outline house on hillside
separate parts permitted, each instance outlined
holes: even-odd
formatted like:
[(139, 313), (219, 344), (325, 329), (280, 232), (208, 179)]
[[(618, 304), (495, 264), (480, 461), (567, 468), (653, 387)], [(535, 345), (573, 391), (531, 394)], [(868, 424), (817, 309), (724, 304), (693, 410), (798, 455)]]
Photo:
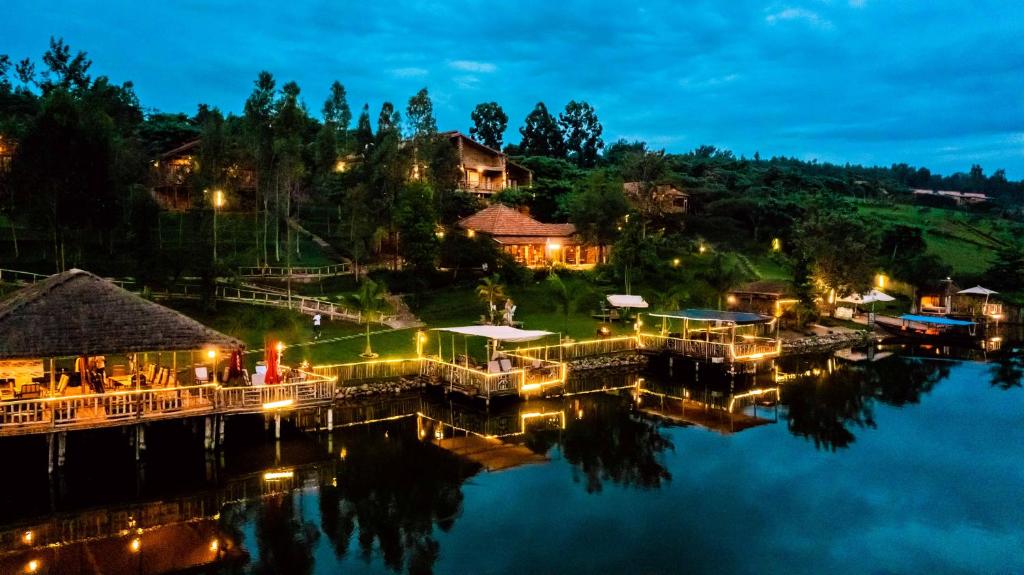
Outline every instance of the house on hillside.
[[(188, 210), (191, 206), (191, 178), (197, 171), (202, 142), (197, 138), (161, 154), (151, 162), (151, 186), (155, 198), (164, 208), (174, 210)], [(226, 167), (225, 179), (229, 182), (230, 192), (253, 192), (257, 186), (257, 179), (255, 170), (235, 164)]]
[(640, 182), (624, 182), (623, 191), (628, 202), (635, 208), (645, 208), (652, 211), (659, 215), (682, 214), (687, 213), (689, 208), (689, 195), (669, 184), (651, 185)]
[(442, 134), (457, 148), (459, 167), (462, 174), (460, 186), (466, 192), (486, 197), (508, 188), (531, 187), (533, 182), (533, 175), (532, 171), (510, 160), (506, 154), (477, 142), (457, 131), (450, 131)]
[(958, 206), (979, 204), (987, 202), (990, 198), (985, 193), (951, 191), (947, 190), (913, 189), (911, 191), (916, 198), (934, 196), (946, 198), (950, 199)]
[(543, 223), (516, 209), (500, 204), (495, 204), (459, 221), (457, 225), (470, 237), (480, 234), (490, 238), (498, 244), (501, 249), (514, 257), (517, 262), (528, 267), (542, 267), (553, 264), (559, 264), (577, 267), (589, 267), (599, 263), (600, 251), (597, 246), (586, 245), (579, 237), (573, 224), (557, 224)]

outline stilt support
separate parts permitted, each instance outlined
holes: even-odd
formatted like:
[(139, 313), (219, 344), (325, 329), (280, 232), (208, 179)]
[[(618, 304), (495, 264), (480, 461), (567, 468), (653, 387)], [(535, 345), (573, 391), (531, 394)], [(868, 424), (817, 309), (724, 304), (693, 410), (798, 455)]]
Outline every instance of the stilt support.
[(57, 448), (57, 463), (58, 467), (63, 467), (66, 457), (66, 432), (59, 432), (57, 435), (57, 439), (58, 443)]
[(276, 440), (279, 440), (281, 436), (280, 429), (281, 431), (281, 417), (280, 413), (275, 413), (274, 418), (274, 436)]
[(327, 430), (332, 432), (333, 428), (333, 408), (328, 408), (327, 413)]

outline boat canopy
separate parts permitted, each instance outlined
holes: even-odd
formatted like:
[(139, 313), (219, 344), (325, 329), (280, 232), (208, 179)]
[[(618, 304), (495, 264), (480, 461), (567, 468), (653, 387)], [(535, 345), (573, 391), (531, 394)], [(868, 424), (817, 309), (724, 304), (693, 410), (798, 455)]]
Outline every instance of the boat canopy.
[(481, 325), (439, 328), (435, 328), (431, 331), (443, 331), (465, 335), (483, 337), (492, 340), (506, 342), (524, 342), (536, 340), (549, 335), (555, 335), (551, 332), (538, 330), (524, 330), (509, 326)]
[(628, 295), (615, 294), (607, 296), (607, 300), (611, 306), (618, 308), (647, 308), (649, 304), (644, 300), (642, 296), (636, 295)]
[(902, 320), (934, 325), (953, 326), (965, 326), (976, 325), (976, 322), (952, 319), (943, 317), (917, 315), (909, 314), (905, 314), (898, 317)]
[(679, 311), (654, 313), (648, 314), (652, 317), (661, 317), (673, 319), (684, 319), (692, 321), (707, 322), (719, 321), (731, 323), (738, 325), (764, 323), (771, 321), (775, 319), (770, 316), (749, 312), (739, 312), (723, 311), (703, 309), (688, 309)]

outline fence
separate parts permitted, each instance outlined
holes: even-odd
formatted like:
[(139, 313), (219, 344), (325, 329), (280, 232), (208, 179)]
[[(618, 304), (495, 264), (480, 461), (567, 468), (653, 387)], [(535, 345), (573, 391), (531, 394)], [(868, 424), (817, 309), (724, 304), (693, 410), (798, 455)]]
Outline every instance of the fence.
[(311, 278), (319, 278), (332, 277), (351, 274), (353, 269), (349, 263), (343, 263), (326, 266), (314, 267), (257, 266), (239, 267), (238, 274), (243, 277), (278, 278), (294, 277)]
[(752, 360), (776, 356), (780, 354), (780, 341), (768, 338), (758, 338), (752, 341), (748, 340), (736, 343), (729, 343), (679, 338), (661, 335), (642, 334), (638, 335), (638, 348), (649, 350), (664, 350), (690, 358), (707, 360), (720, 359), (731, 362), (737, 361)]
[(184, 386), (159, 389), (120, 391), (108, 393), (9, 401), (0, 404), (0, 435), (16, 435), (113, 426), (189, 415), (252, 412), (269, 409), (283, 409), (329, 402), (335, 398), (335, 385), (333, 380), (310, 373), (299, 372), (303, 380), (280, 384), (242, 387), (221, 387), (215, 384)]
[(307, 370), (313, 374), (335, 381), (340, 386), (354, 385), (366, 381), (392, 379), (420, 374), (422, 359), (417, 357), (412, 359), (376, 360), (363, 362), (315, 366)]
[(0, 283), (34, 283), (37, 281), (47, 278), (47, 275), (30, 272), (6, 269), (0, 269)]
[(516, 353), (546, 360), (563, 361), (571, 361), (583, 358), (604, 355), (609, 355), (634, 351), (637, 349), (637, 338), (632, 336), (623, 336), (621, 337), (570, 342), (560, 344), (517, 349)]

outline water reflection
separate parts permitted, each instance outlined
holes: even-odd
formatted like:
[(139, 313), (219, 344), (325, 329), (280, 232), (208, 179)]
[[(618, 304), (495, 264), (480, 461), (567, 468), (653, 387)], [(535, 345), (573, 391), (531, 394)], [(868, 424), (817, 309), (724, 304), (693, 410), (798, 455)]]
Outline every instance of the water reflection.
[(369, 561), (378, 547), (385, 565), (397, 572), (404, 570), (414, 573), (429, 572), (437, 558), (438, 544), (432, 533), (435, 525), (442, 531), (450, 530), (462, 510), (462, 483), (480, 470), (480, 465), (438, 447), (419, 437), (415, 419), (411, 418), (366, 429), (352, 430), (335, 435), (335, 445), (340, 444), (338, 471), (335, 481), (321, 487), (320, 515), (321, 525), (337, 557), (344, 557), (349, 550), (352, 536), (357, 533), (358, 549), (364, 561)]
[[(496, 535), (512, 557), (532, 557), (543, 540), (558, 539), (553, 566), (559, 554), (600, 556), (609, 550), (569, 536), (587, 530), (570, 519), (594, 517), (629, 554), (643, 555), (647, 548), (628, 538), (637, 528), (657, 550), (644, 565), (655, 571), (675, 571), (671, 540), (687, 540), (713, 547), (699, 532), (737, 535), (725, 527), (746, 521), (754, 533), (797, 532), (803, 520), (814, 521), (805, 496), (814, 486), (799, 483), (801, 466), (821, 463), (807, 474), (822, 474), (856, 460), (828, 482), (867, 483), (874, 488), (839, 511), (852, 523), (884, 520), (883, 510), (857, 515), (871, 497), (905, 497), (898, 485), (883, 494), (877, 478), (856, 470), (886, 456), (886, 473), (902, 473), (909, 484), (917, 467), (897, 463), (917, 448), (928, 454), (954, 434), (988, 446), (1005, 425), (955, 427), (979, 391), (968, 384), (980, 381), (1003, 389), (1020, 388), (1024, 364), (1019, 348), (1006, 347), (986, 365), (924, 360), (920, 350), (855, 350), (828, 357), (790, 358), (778, 363), (778, 371), (750, 379), (696, 381), (692, 371), (672, 378), (654, 373), (604, 372), (569, 381), (567, 397), (486, 406), (429, 395), (398, 396), (336, 409), (333, 421), (346, 427), (329, 434), (291, 428), (280, 447), (267, 438), (260, 418), (238, 419), (228, 431), (228, 451), (207, 474), (209, 460), (185, 430), (153, 428), (150, 443), (173, 457), (154, 457), (137, 470), (128, 450), (112, 449), (114, 433), (94, 435), (95, 445), (74, 444), (69, 487), (47, 510), (16, 499), (48, 500), (46, 481), (0, 480), (0, 573), (24, 573), (33, 564), (38, 573), (166, 573), (187, 570), (215, 573), (326, 573), (349, 570), (401, 573), (502, 571), (501, 562), (490, 563)], [(763, 502), (786, 490), (784, 506), (753, 512), (744, 497)], [(702, 525), (686, 514), (658, 514), (672, 505), (702, 509)], [(1006, 456), (981, 460), (987, 476), (1001, 476)], [(940, 485), (943, 461), (928, 457), (929, 475)], [(646, 530), (639, 512), (661, 517), (657, 530)], [(932, 409), (930, 418), (911, 424), (914, 414)], [(948, 428), (938, 425), (949, 412), (958, 415)], [(691, 498), (706, 491), (716, 496), (705, 503)], [(805, 540), (785, 553), (815, 548)], [(976, 496), (978, 508), (1000, 498)], [(1021, 394), (988, 393), (1011, 401)], [(95, 471), (96, 462), (110, 462), (110, 469)], [(985, 414), (1000, 412), (990, 399)], [(761, 483), (772, 497), (748, 486)], [(553, 520), (544, 511), (558, 509)]]
[[(951, 364), (893, 355), (865, 356), (859, 361), (848, 361), (832, 357), (790, 358), (780, 362), (780, 377), (785, 383), (782, 389), (782, 402), (787, 408), (787, 424), (791, 433), (812, 440), (817, 448), (833, 451), (847, 447), (856, 440), (854, 428), (875, 428), (874, 407), (879, 402), (894, 406), (916, 403), (940, 381), (948, 376)], [(861, 357), (847, 352), (839, 357)]]

